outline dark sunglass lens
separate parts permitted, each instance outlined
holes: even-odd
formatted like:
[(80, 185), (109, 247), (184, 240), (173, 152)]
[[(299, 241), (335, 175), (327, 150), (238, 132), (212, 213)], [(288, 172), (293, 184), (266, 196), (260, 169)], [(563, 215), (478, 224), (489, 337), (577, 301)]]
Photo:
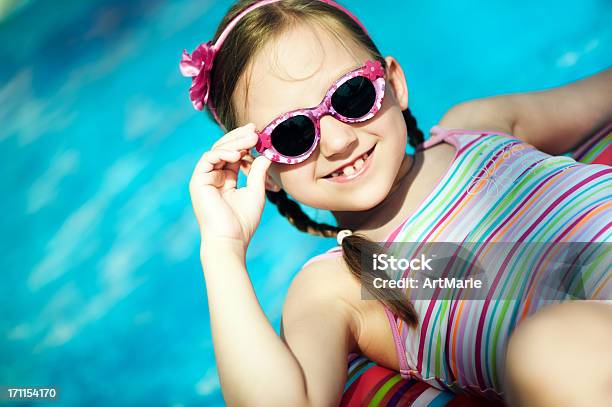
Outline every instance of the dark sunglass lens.
[(286, 156), (295, 157), (300, 155), (308, 151), (314, 142), (315, 136), (315, 128), (313, 122), (309, 117), (302, 115), (297, 115), (286, 120), (276, 126), (271, 135), (271, 142), (274, 148), (280, 153)]
[(376, 91), (373, 84), (368, 78), (361, 76), (357, 76), (347, 81), (338, 88), (332, 96), (331, 101), (332, 105), (336, 111), (344, 117), (353, 118), (359, 118), (367, 114), (375, 103), (376, 95)]

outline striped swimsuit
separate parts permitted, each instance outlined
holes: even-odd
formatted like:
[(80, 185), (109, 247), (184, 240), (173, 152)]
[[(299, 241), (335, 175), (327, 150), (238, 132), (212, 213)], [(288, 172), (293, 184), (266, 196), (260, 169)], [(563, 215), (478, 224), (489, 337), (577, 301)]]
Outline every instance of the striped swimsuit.
[[(520, 322), (547, 304), (577, 298), (612, 300), (611, 255), (608, 244), (612, 241), (612, 124), (606, 129), (575, 152), (573, 156), (551, 156), (510, 135), (466, 130), (448, 130), (434, 125), (431, 137), (418, 148), (425, 149), (444, 141), (454, 146), (456, 151), (454, 161), (432, 191), (385, 240), (387, 248), (393, 242), (420, 242), (414, 246), (416, 255), (423, 242), (479, 242), (484, 249), (474, 251), (474, 257), (468, 259), (468, 266), (473, 265), (477, 256), (480, 267), (485, 270), (491, 284), (488, 292), (482, 299), (468, 300), (431, 297), (415, 299), (408, 294), (419, 316), (420, 325), (417, 329), (408, 327), (385, 307), (394, 334), (402, 377), (419, 379), (438, 389), (499, 400), (503, 398), (502, 388), (505, 353), (510, 334)], [(533, 242), (562, 243), (581, 242), (579, 257), (590, 265), (575, 281), (567, 281), (567, 291), (544, 295), (545, 285), (543, 274), (550, 260), (567, 255), (555, 246), (538, 251), (528, 244)], [(505, 257), (487, 255), (486, 243), (504, 243), (512, 248)], [(308, 261), (341, 254), (340, 248), (336, 247)], [(592, 158), (579, 156), (587, 150)], [(409, 271), (393, 278), (409, 276)], [(575, 161), (578, 157), (589, 165)]]

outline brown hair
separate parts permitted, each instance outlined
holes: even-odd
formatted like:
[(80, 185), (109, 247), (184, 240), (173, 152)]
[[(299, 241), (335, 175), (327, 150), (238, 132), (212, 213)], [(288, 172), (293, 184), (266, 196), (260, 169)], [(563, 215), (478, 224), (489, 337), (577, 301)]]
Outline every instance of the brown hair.
[[(253, 56), (270, 40), (274, 39), (289, 28), (302, 21), (314, 23), (328, 29), (345, 46), (343, 39), (336, 32), (347, 33), (350, 41), (366, 50), (374, 59), (380, 61), (386, 68), (386, 62), (372, 40), (353, 19), (340, 10), (323, 2), (310, 0), (287, 0), (266, 5), (256, 9), (244, 16), (229, 34), (217, 55), (212, 69), (210, 97), (224, 126), (228, 131), (238, 126), (235, 107), (232, 103), (232, 97), (238, 81)], [(344, 238), (342, 242), (343, 256), (344, 260), (354, 276), (362, 280), (369, 292), (410, 325), (418, 325), (418, 316), (412, 304), (400, 291), (377, 289), (372, 283), (376, 277), (388, 277), (381, 271), (362, 267), (361, 258), (371, 258), (370, 253), (381, 253), (381, 247), (361, 234), (357, 233)], [(289, 198), (284, 189), (278, 192), (266, 191), (267, 199), (277, 206), (279, 212), (283, 216), (300, 231), (324, 237), (335, 237), (340, 228), (332, 225), (316, 222), (304, 213), (297, 202)], [(414, 148), (424, 140), (423, 133), (418, 129), (416, 120), (408, 108), (402, 112), (406, 123), (408, 141)], [(215, 34), (213, 42), (218, 38), (223, 30), (234, 17), (257, 0), (242, 0), (235, 3), (223, 18)]]

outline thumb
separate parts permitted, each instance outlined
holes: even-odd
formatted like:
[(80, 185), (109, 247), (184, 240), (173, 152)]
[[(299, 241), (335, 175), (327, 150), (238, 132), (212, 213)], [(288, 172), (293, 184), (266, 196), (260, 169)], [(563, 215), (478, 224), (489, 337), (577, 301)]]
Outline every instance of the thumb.
[(253, 162), (250, 169), (247, 179), (246, 187), (256, 196), (263, 196), (265, 193), (265, 183), (267, 171), (271, 165), (271, 161), (266, 157), (262, 155), (257, 157)]

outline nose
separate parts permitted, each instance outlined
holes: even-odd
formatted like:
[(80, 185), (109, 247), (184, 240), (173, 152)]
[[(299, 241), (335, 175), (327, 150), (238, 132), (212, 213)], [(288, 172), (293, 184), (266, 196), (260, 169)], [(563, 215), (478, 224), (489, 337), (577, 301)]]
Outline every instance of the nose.
[(329, 115), (321, 118), (320, 123), (320, 153), (328, 158), (336, 155), (340, 155), (348, 151), (350, 155), (351, 147), (355, 147), (357, 140), (357, 135), (352, 127), (348, 124), (343, 123)]

